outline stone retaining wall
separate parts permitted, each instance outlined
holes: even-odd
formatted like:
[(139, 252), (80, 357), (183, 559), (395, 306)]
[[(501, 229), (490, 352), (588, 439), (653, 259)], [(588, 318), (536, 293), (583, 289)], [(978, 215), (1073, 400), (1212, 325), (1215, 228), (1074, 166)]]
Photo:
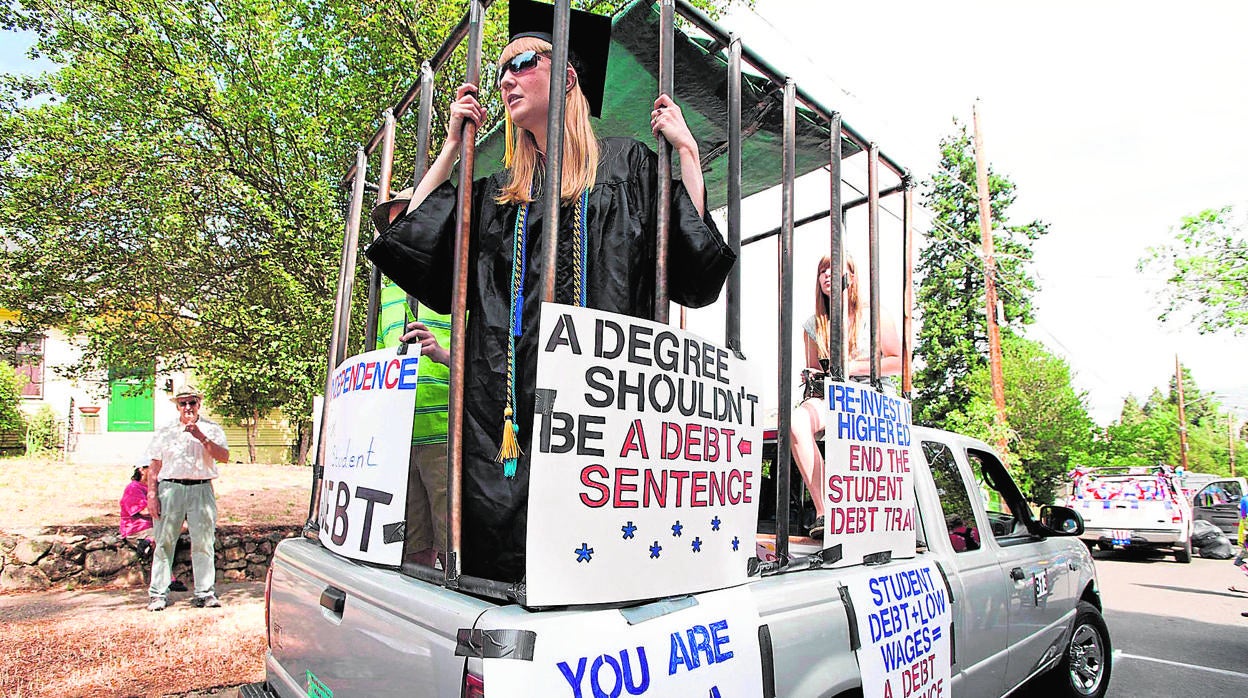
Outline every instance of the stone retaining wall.
[[(147, 585), (150, 571), (150, 557), (142, 558), (135, 546), (140, 537), (121, 539), (115, 527), (82, 525), (48, 529), (37, 532), (0, 532), (0, 591), (40, 590), (55, 587), (72, 588), (105, 585), (138, 587)], [(218, 526), (215, 553), (217, 581), (264, 580), (274, 548), (282, 539), (298, 535), (301, 527), (287, 524), (263, 526)], [(174, 558), (174, 576), (191, 586), (192, 582), (189, 536), (182, 534)]]

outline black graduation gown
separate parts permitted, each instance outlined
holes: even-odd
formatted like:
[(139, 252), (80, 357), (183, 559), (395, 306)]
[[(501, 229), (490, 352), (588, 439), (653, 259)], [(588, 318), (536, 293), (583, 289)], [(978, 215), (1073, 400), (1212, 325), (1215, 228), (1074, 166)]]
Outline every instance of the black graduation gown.
[[(466, 574), (511, 581), (523, 576), (527, 513), (528, 465), (534, 394), (544, 232), (543, 198), (529, 205), (525, 301), (522, 313), (522, 336), (516, 338), (516, 403), (519, 444), (525, 451), (514, 478), (504, 478), (502, 465), (494, 461), (499, 450), (506, 397), (506, 371), (513, 263), (513, 232), (518, 206), (496, 204), (495, 199), (510, 174), (503, 172), (475, 181), (468, 267), (468, 315), (463, 432), (463, 567)], [(626, 137), (600, 140), (600, 165), (587, 203), (587, 307), (648, 319), (654, 315), (657, 197), (657, 155), (643, 143)], [(367, 251), (368, 257), (399, 286), (436, 312), (451, 312), (457, 189), (447, 181), (430, 193), (420, 206), (393, 224)], [(688, 307), (702, 307), (715, 301), (735, 259), (709, 216), (700, 217), (683, 185), (674, 181), (668, 269), (670, 299)], [(572, 269), (573, 206), (562, 207), (556, 283), (556, 301), (574, 305)]]

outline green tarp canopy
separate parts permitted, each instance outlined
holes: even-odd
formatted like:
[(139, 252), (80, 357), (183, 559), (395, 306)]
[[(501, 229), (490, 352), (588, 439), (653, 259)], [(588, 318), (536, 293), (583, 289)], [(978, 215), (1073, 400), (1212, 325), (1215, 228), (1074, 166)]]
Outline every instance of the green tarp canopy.
[[(602, 118), (593, 121), (598, 136), (629, 136), (653, 145), (649, 117), (658, 89), (659, 11), (652, 1), (638, 0), (624, 7), (613, 19), (613, 33)], [(728, 166), (727, 133), (728, 116), (727, 50), (708, 52), (715, 47), (708, 41), (692, 39), (677, 28), (675, 46), (675, 97), (700, 148), (710, 208), (720, 208), (727, 203), (726, 175)], [(743, 75), (742, 96), (742, 194), (743, 198), (781, 184), (783, 132), (783, 91), (763, 77)], [(796, 172), (798, 176), (829, 165), (829, 127), (811, 111), (798, 108), (796, 130)], [(475, 164), (476, 177), (485, 176), (502, 168), (504, 141), (501, 128), (496, 128), (479, 143)], [(846, 158), (862, 149), (842, 137), (842, 156)]]

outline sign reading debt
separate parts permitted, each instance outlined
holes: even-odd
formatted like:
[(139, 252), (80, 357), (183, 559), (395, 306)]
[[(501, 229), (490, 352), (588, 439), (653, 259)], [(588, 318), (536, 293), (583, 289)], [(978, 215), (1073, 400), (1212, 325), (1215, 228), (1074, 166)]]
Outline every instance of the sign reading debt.
[(326, 547), (346, 557), (379, 564), (400, 565), (402, 556), (405, 508), (412, 421), (419, 361), (418, 355), (396, 355), (395, 349), (382, 349), (346, 359), (333, 373), (324, 414), (326, 421), (325, 468), (321, 486), (319, 518), (321, 529), (320, 540)]
[(729, 351), (668, 325), (582, 308), (545, 303), (542, 310), (532, 441), (527, 537), (527, 605), (556, 605), (625, 601), (727, 587), (747, 581), (747, 560), (754, 554), (762, 439), (760, 392), (746, 365)]
[(934, 562), (857, 575), (845, 580), (856, 614), (861, 645), (857, 652), (863, 685), (863, 695), (870, 698), (942, 698), (950, 695), (952, 613), (944, 580)]
[(887, 552), (894, 558), (909, 558), (915, 555), (915, 533), (913, 476), (911, 470), (911, 406), (908, 401), (883, 394), (865, 385), (852, 383), (827, 383), (828, 414), (824, 439), (825, 461), (824, 505), (825, 513), (824, 549), (841, 546), (841, 555), (836, 567), (861, 564), (865, 557)]
[(574, 628), (565, 616), (535, 615), (525, 625), (536, 632), (532, 659), (518, 658), (513, 653), (504, 658), (483, 659), (483, 678), (492, 696), (509, 697), (583, 698), (617, 696), (752, 698), (762, 696), (762, 672), (758, 638), (759, 616), (748, 588), (738, 588), (700, 594), (687, 608), (630, 623), (618, 609), (579, 613)]

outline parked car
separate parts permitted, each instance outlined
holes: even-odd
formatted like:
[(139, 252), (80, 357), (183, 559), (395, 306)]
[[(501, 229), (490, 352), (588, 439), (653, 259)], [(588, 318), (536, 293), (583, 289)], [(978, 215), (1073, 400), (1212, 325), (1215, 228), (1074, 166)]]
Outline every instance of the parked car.
[(1215, 479), (1204, 483), (1190, 496), (1194, 520), (1208, 521), (1216, 526), (1232, 540), (1236, 539), (1238, 530), (1240, 501), (1248, 487), (1244, 477)]

